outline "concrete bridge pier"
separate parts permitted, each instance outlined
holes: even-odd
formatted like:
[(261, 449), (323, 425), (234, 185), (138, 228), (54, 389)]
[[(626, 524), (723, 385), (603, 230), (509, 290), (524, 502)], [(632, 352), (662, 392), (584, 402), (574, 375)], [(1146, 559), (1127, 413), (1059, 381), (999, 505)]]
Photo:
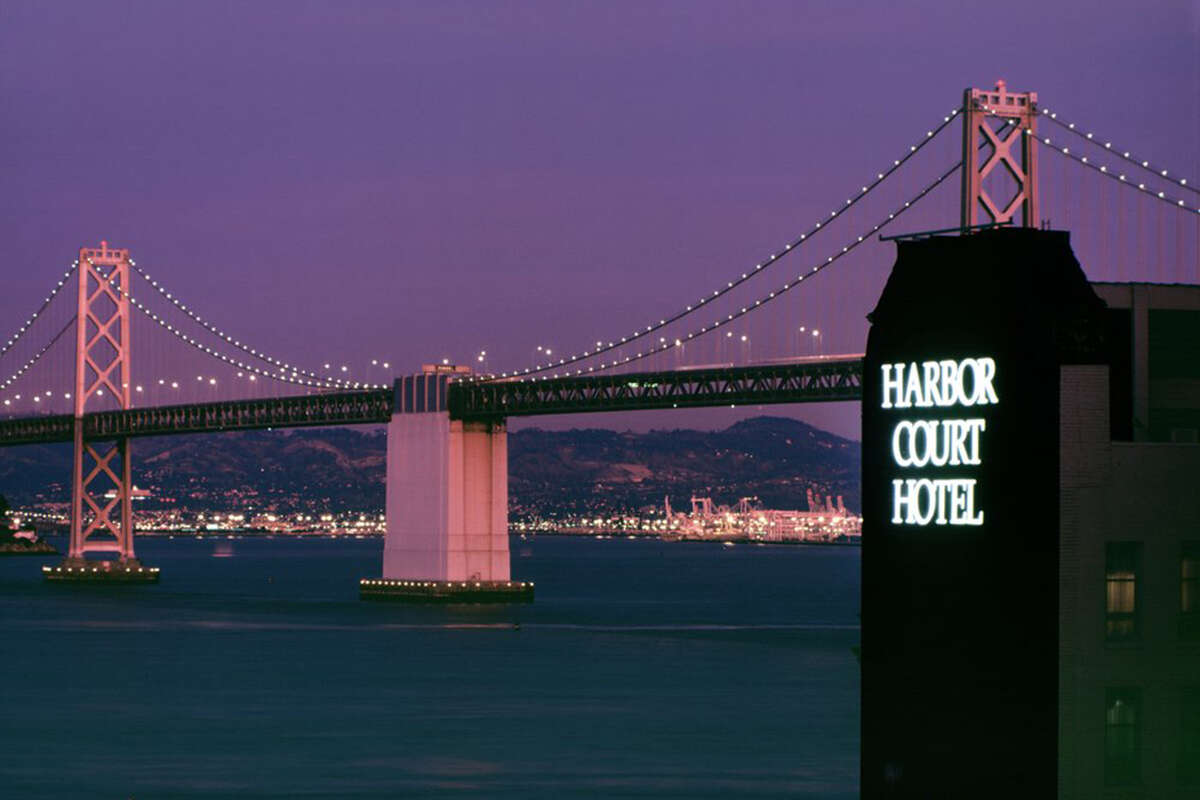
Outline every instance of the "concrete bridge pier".
[(427, 372), (396, 381), (393, 415), (388, 426), (386, 504), (387, 531), (381, 579), (362, 579), (359, 592), (364, 599), (386, 599), (422, 602), (527, 602), (533, 599), (533, 583), (511, 580), (508, 536), (507, 433), (505, 421), (465, 421), (451, 418), (446, 406), (446, 388), (454, 374), (427, 368)]

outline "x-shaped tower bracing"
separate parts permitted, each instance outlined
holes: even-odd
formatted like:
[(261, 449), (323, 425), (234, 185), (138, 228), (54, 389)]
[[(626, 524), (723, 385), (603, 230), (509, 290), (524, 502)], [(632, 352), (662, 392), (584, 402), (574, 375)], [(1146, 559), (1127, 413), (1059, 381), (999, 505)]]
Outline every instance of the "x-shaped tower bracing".
[[(964, 95), (961, 225), (966, 228), (989, 223), (1017, 223), (1016, 215), (1020, 210), (1020, 225), (1035, 228), (1038, 224), (1038, 184), (1036, 138), (1037, 93), (1009, 93), (1003, 80), (992, 90), (966, 89)], [(993, 197), (984, 182), (997, 169), (1005, 170), (1016, 184), (1016, 190), (1011, 199)], [(991, 153), (981, 160), (985, 152), (980, 148), (986, 142)], [(998, 128), (993, 121), (1006, 123)], [(981, 211), (990, 218), (981, 219)]]

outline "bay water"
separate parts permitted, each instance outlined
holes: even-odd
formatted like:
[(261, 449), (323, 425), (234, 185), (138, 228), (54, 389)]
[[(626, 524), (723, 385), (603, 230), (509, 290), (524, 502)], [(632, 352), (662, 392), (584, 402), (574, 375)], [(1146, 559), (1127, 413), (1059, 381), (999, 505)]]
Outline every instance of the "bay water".
[(57, 558), (0, 558), (0, 796), (19, 798), (714, 797), (856, 798), (859, 749), (859, 669), (852, 649), (858, 642), (860, 549), (849, 547), (696, 543), (545, 535), (511, 539), (513, 578), (536, 582), (536, 602), (517, 606), (421, 606), (359, 601), (357, 580), (381, 575), (382, 538), (142, 537), (136, 546), (143, 562), (163, 569), (157, 586), (98, 587), (43, 585), (39, 568)]

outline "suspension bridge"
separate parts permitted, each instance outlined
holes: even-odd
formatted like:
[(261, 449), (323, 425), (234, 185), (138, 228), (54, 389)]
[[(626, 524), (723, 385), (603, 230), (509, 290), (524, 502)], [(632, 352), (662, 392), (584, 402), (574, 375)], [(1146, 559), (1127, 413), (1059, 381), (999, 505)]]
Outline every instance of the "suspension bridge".
[(1075, 253), (1092, 281), (1200, 283), (1200, 191), (1188, 178), (1041, 105), (1033, 92), (1010, 92), (1002, 82), (992, 89), (968, 89), (961, 105), (935, 118), (818, 218), (764, 256), (731, 270), (727, 280), (638, 326), (602, 336), (567, 354), (538, 346), (538, 362), (494, 371), (484, 350), (468, 359), (474, 370), (442, 362), (396, 379), (397, 368), (383, 358), (353, 369), (342, 363), (304, 364), (252, 346), (192, 307), (133, 259), (130, 250), (105, 243), (82, 248), (39, 305), (0, 348), (0, 446), (72, 441), (74, 450), (69, 551), (61, 567), (47, 568), (47, 578), (156, 580), (158, 572), (137, 562), (134, 545), (131, 444), (137, 437), (269, 428), (384, 423), (388, 425), (388, 532), (382, 579), (364, 581), (364, 595), (408, 587), (528, 593), (532, 588), (510, 580), (507, 534), (506, 418), (544, 414), (859, 400), (862, 386), (861, 325), (858, 340), (827, 341), (829, 325), (841, 318), (864, 319), (869, 309), (847, 303), (847, 283), (881, 291), (891, 262), (891, 238), (967, 234), (1002, 226), (1069, 229)]

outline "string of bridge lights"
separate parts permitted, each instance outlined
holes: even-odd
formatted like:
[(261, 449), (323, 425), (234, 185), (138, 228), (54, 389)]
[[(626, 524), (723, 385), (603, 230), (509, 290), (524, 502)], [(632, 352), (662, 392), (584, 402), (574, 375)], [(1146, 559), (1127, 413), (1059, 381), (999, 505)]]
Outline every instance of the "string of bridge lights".
[[(170, 302), (193, 321), (218, 338), (246, 354), (277, 367), (282, 371), (290, 371), (297, 375), (303, 375), (332, 387), (353, 388), (360, 388), (368, 385), (359, 382), (343, 381), (339, 379), (320, 376), (316, 372), (288, 364), (267, 354), (258, 351), (242, 343), (216, 326), (202, 318), (171, 294), (131, 259), (129, 263), (139, 275), (145, 279), (163, 298)], [(193, 339), (189, 343), (203, 348)], [(167, 330), (173, 330), (170, 325)]]
[[(861, 200), (914, 156), (962, 112), (956, 108), (904, 155), (827, 217), (733, 281), (671, 316), (624, 337), (571, 356), (512, 373), (511, 377), (533, 376), (601, 355), (641, 339), (671, 324), (728, 293), (779, 261)], [(199, 342), (168, 322), (131, 295), (129, 299), (137, 308), (186, 344), (233, 367), (271, 380), (318, 388), (383, 388), (378, 385), (324, 377), (313, 371), (290, 365), (246, 345), (202, 318), (175, 297), (131, 260), (130, 264), (161, 296), (214, 336), (245, 353), (291, 374), (276, 374), (227, 356)], [(805, 278), (829, 265), (864, 241), (861, 236), (812, 270), (783, 285), (780, 291), (771, 293), (727, 317), (686, 336), (598, 367), (602, 370), (641, 359), (672, 348), (742, 316), (792, 288)], [(1200, 208), (1141, 183), (1054, 142), (1048, 137), (1039, 137), (1042, 144), (1054, 151), (1118, 182), (1138, 190), (1170, 205), (1194, 213), (1200, 213)], [(1064, 129), (1161, 179), (1165, 179), (1188, 191), (1200, 194), (1200, 190), (1183, 178), (1174, 178), (1168, 170), (1157, 168), (1126, 151), (1114, 149), (1109, 141), (1101, 143), (1093, 134), (1080, 131), (1075, 124), (1059, 120), (1056, 112), (1042, 107), (1041, 115)], [(0, 348), (1, 357), (20, 341), (61, 290), (78, 266), (78, 261), (73, 261), (39, 307)], [(0, 385), (0, 391), (5, 390), (37, 363), (75, 321), (74, 316), (53, 339)], [(881, 229), (939, 185), (961, 165), (956, 164), (865, 236)], [(576, 369), (573, 374), (581, 374), (586, 370)], [(481, 376), (470, 380), (488, 380)]]
[[(109, 284), (119, 296), (125, 295), (133, 306), (180, 340), (201, 352), (252, 374), (251, 381), (256, 374), (276, 381), (321, 388), (361, 388), (363, 384), (340, 386), (341, 381), (335, 382), (317, 377), (316, 381), (300, 379), (298, 369), (292, 367), (292, 375), (278, 375), (228, 356), (200, 342), (169, 322), (152, 310), (133, 295), (124, 293), (115, 277), (110, 277)], [(155, 286), (169, 300), (186, 313), (191, 313), (160, 288)], [(130, 264), (149, 281), (150, 280), (130, 259)], [(280, 371), (288, 369), (288, 365), (280, 365)], [(210, 378), (210, 383), (215, 383), (215, 378)], [(197, 376), (199, 380), (203, 380), (203, 376)], [(166, 383), (164, 378), (160, 383)]]
[(1130, 187), (1177, 209), (1181, 209), (1187, 212), (1200, 214), (1200, 207), (1190, 206), (1183, 200), (1169, 195), (1162, 191), (1158, 191), (1144, 183), (1134, 182), (1128, 178), (1126, 174), (1111, 170), (1107, 165), (1098, 165), (1087, 157), (1080, 154), (1071, 152), (1070, 148), (1057, 146), (1049, 137), (1040, 138), (1041, 143), (1046, 146), (1053, 152), (1081, 164), (1126, 186)]
[[(63, 335), (67, 331), (74, 325), (77, 317), (73, 316), (56, 335), (7, 379), (0, 383), (0, 391), (4, 391), (15, 382), (39, 361)], [(4, 405), (10, 405), (9, 400), (5, 400)], [(15, 399), (20, 399), (18, 395)]]
[[(840, 207), (830, 212), (829, 216), (816, 222), (808, 231), (800, 235), (735, 279), (675, 313), (617, 340), (597, 341), (595, 347), (575, 354), (511, 373), (501, 373), (502, 378), (532, 375), (563, 367), (601, 355), (639, 340), (674, 323), (705, 305), (729, 293), (784, 258), (830, 223), (852, 208), (920, 151), (963, 112), (957, 108), (946, 115), (938, 126), (929, 130), (917, 144), (910, 145), (907, 153), (892, 163), (886, 170), (877, 173), (876, 178), (864, 185)], [(466, 379), (471, 382), (493, 380), (495, 376), (474, 376)]]
[(1102, 146), (1106, 151), (1154, 175), (1158, 178), (1167, 180), (1190, 192), (1200, 194), (1200, 189), (1192, 184), (1185, 178), (1176, 178), (1166, 169), (1159, 169), (1148, 161), (1133, 155), (1128, 151), (1113, 148), (1111, 141), (1105, 141), (1101, 145), (1101, 140), (1089, 132), (1085, 133), (1079, 130), (1075, 124), (1059, 120), (1056, 113), (1046, 108), (1041, 108), (1041, 114), (1057, 125), (1081, 138), (1098, 146)]
[(209, 356), (251, 374), (250, 380), (255, 380), (255, 376), (260, 376), (271, 380), (304, 386), (328, 389), (346, 389), (383, 388), (379, 386), (357, 382), (334, 381), (318, 378), (314, 381), (308, 377), (301, 377), (300, 371), (293, 368), (291, 375), (273, 373), (220, 352), (198, 341), (177, 328), (146, 306), (138, 299), (130, 294), (129, 299), (132, 305), (184, 343)]
[(45, 310), (63, 287), (71, 275), (78, 266), (78, 261), (76, 260), (52, 289), (43, 302), (8, 340), (0, 350), (0, 356), (6, 354), (22, 337)]
[[(831, 265), (892, 223), (961, 168), (963, 162), (959, 161), (872, 227), (846, 244), (837, 252), (827, 257), (825, 261), (800, 274), (793, 280), (784, 283), (781, 288), (768, 294), (712, 323), (671, 341), (614, 361), (582, 369), (568, 370), (561, 374), (555, 373), (548, 378), (567, 377), (572, 374), (577, 375), (622, 366), (680, 346), (752, 312), (787, 292)], [(540, 379), (531, 374), (528, 378), (523, 374), (510, 376), (520, 382)], [(544, 375), (540, 380), (548, 380)]]
[[(150, 309), (130, 293), (129, 298), (131, 304), (177, 338), (194, 348), (229, 365), (251, 373), (249, 380), (254, 381), (258, 375), (275, 381), (311, 387), (328, 389), (343, 388), (385, 388), (379, 385), (322, 378), (311, 373), (306, 374), (315, 380), (301, 378), (299, 368), (292, 368), (292, 376), (276, 374), (227, 356), (203, 344), (173, 325)], [(76, 321), (74, 314), (63, 328), (43, 347), (10, 376), (0, 383), (0, 391), (6, 390), (36, 364)], [(30, 324), (41, 314), (62, 288), (79, 263), (73, 262), (72, 267), (63, 276), (40, 307), (11, 339), (0, 354), (7, 351), (28, 329)], [(108, 283), (119, 295), (123, 293), (116, 279), (112, 278)], [(4, 406), (10, 406), (13, 399), (20, 400), (18, 396), (4, 400)], [(181, 308), (198, 322), (202, 322), (195, 314)], [(40, 401), (42, 395), (33, 395), (34, 402)], [(159, 379), (159, 385), (166, 385), (166, 379)], [(287, 365), (280, 363), (280, 369), (290, 369)], [(172, 380), (172, 386), (178, 388), (178, 382)], [(143, 391), (139, 385), (136, 391)], [(48, 390), (45, 396), (52, 396)], [(174, 300), (168, 294), (167, 299)], [(255, 354), (262, 358), (264, 354)]]

